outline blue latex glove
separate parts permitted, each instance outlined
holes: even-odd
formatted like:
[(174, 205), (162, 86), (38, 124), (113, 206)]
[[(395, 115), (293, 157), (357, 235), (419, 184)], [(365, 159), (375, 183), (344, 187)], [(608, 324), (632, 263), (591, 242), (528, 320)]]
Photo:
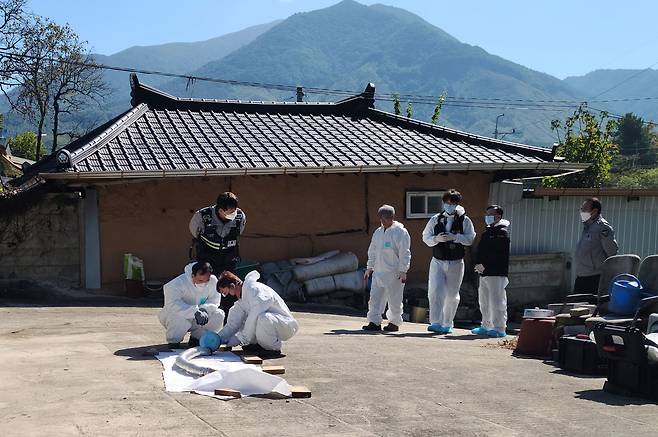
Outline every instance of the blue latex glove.
[(201, 326), (202, 326), (208, 323), (208, 316), (207, 311), (203, 308), (199, 308), (194, 315), (197, 324)]

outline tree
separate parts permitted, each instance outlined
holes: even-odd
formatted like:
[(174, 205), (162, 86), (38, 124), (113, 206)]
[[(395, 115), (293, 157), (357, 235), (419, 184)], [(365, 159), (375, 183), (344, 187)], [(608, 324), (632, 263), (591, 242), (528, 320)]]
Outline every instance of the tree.
[(559, 187), (598, 187), (608, 179), (613, 157), (618, 153), (618, 148), (614, 141), (614, 136), (617, 125), (616, 121), (609, 118), (607, 112), (601, 112), (598, 118), (588, 111), (585, 105), (581, 105), (573, 114), (564, 121), (562, 140), (560, 134), (562, 123), (558, 120), (553, 120), (550, 125), (557, 133), (559, 142), (556, 153), (570, 162), (592, 164), (587, 169), (581, 172), (558, 178), (545, 178), (543, 182), (544, 186)]
[(412, 104), (409, 102), (408, 101), (406, 108), (406, 114), (407, 118), (412, 118), (413, 116), (413, 111)]
[(441, 113), (442, 107), (445, 101), (447, 96), (447, 92), (445, 90), (439, 97), (436, 104), (434, 108), (433, 114), (431, 118), (431, 123), (436, 125), (438, 121)]
[(107, 89), (98, 70), (86, 49), (86, 43), (81, 41), (69, 25), (61, 26), (45, 18), (34, 16), (22, 28), (21, 42), (22, 52), (18, 55), (10, 57), (9, 70), (14, 89), (5, 93), (13, 109), (36, 124), (36, 160), (41, 157), (42, 135), (46, 121), (52, 119), (53, 131), (53, 139), (52, 152), (56, 150), (59, 136), (72, 133), (59, 131), (61, 115), (79, 110), (82, 104), (101, 97)]
[(394, 111), (395, 115), (399, 115), (401, 114), (400, 99), (400, 98), (399, 94), (395, 93), (393, 96), (393, 103)]
[(36, 133), (29, 131), (17, 135), (13, 138), (11, 138), (7, 141), (7, 145), (11, 148), (12, 154), (17, 156), (32, 160), (36, 160), (36, 152), (37, 138)]
[(26, 21), (26, 16), (24, 10), (27, 0), (0, 0), (0, 84), (5, 92), (5, 86), (11, 86), (12, 68), (12, 56), (19, 54), (22, 37), (22, 30)]
[(617, 161), (615, 167), (635, 167), (635, 164), (646, 165), (655, 164), (658, 160), (658, 150), (656, 142), (656, 135), (653, 131), (654, 126), (650, 123), (646, 123), (642, 118), (632, 113), (627, 113), (619, 120), (617, 129), (615, 135), (615, 140), (619, 146), (621, 155)]

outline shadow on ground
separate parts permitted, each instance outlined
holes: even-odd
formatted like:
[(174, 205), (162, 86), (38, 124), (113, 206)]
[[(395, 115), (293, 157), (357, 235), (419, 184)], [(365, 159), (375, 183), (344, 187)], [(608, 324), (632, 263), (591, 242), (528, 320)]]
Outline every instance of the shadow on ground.
[(152, 308), (161, 308), (163, 304), (163, 297), (162, 292), (156, 293), (149, 293), (146, 297), (135, 298), (97, 293), (82, 289), (63, 289), (47, 284), (26, 280), (0, 280), (0, 307), (129, 307)]
[(643, 405), (656, 403), (650, 400), (634, 397), (629, 397), (613, 394), (600, 389), (601, 390), (584, 390), (575, 393), (575, 398), (587, 400), (611, 406)]
[(151, 345), (148, 345), (124, 349), (120, 349), (114, 352), (114, 356), (125, 357), (130, 361), (134, 361), (153, 360), (159, 352), (170, 352), (172, 351), (167, 344), (155, 344)]

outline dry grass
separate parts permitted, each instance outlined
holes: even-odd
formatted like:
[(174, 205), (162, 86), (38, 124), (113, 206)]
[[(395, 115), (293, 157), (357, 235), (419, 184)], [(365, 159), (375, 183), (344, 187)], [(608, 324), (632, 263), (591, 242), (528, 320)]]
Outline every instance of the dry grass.
[(483, 346), (483, 347), (492, 348), (500, 348), (505, 349), (512, 350), (516, 349), (518, 342), (518, 338), (517, 336), (513, 336), (508, 339), (504, 339), (496, 343), (488, 343), (484, 345)]

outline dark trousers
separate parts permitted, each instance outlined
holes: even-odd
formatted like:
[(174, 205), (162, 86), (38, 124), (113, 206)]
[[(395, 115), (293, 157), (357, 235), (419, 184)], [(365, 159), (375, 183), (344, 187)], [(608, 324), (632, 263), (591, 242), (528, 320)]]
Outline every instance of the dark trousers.
[[(213, 274), (218, 277), (225, 271), (229, 271), (236, 274), (237, 261), (226, 264), (221, 262), (217, 259), (213, 259), (213, 257), (207, 255), (204, 257), (198, 257), (198, 260), (209, 261), (213, 269)], [(222, 296), (221, 300), (220, 307), (225, 313), (225, 318), (224, 323), (226, 323), (230, 309), (237, 300), (237, 298), (228, 294), (227, 296)]]
[(573, 290), (575, 294), (583, 294), (587, 293), (591, 294), (598, 295), (600, 275), (595, 275), (591, 276), (577, 276), (575, 280), (574, 286), (574, 290)]

